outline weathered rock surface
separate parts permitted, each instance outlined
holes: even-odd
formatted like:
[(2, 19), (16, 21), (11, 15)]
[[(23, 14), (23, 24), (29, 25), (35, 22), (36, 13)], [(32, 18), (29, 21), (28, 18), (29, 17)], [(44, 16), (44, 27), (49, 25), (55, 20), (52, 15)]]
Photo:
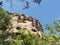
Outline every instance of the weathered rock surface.
[(23, 14), (12, 13), (11, 15), (12, 19), (11, 20), (11, 24), (7, 30), (5, 31), (8, 31), (10, 33), (15, 32), (13, 33), (18, 33), (18, 30), (22, 29), (26, 29), (32, 32), (32, 33), (39, 34), (39, 35), (42, 39), (43, 35), (43, 30), (42, 26), (38, 20), (31, 17), (32, 16), (27, 16)]

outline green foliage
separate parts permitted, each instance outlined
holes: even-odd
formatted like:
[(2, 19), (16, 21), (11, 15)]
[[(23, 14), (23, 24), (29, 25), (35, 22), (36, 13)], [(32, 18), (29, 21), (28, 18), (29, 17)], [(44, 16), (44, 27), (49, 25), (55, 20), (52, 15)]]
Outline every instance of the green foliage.
[[(13, 40), (14, 38), (14, 41), (8, 41), (4, 42), (5, 37), (4, 39), (5, 36), (6, 38), (5, 33), (2, 33), (0, 36), (1, 43), (0, 44), (3, 45), (60, 45), (60, 35), (57, 35), (57, 34), (50, 31), (49, 35), (46, 35), (46, 33), (43, 39), (39, 39), (41, 38), (37, 35), (32, 33), (28, 30), (24, 29), (21, 30), (20, 29), (18, 34), (12, 33), (14, 34), (8, 35), (12, 37)], [(2, 36), (1, 37), (1, 35), (2, 35)]]
[[(45, 26), (47, 30), (49, 31), (49, 34), (47, 35), (47, 39), (46, 36), (45, 36), (45, 40), (47, 40), (49, 42), (48, 44), (50, 45), (60, 45), (60, 34), (59, 33), (60, 32), (60, 20), (57, 20), (53, 22), (53, 24), (51, 25), (50, 24), (47, 24)], [(46, 34), (45, 35), (46, 35)]]
[[(17, 36), (17, 39), (21, 38), (20, 39), (23, 43), (23, 45), (37, 45), (35, 44), (40, 45), (39, 43), (40, 39), (41, 38), (37, 35), (32, 34), (30, 31), (23, 29), (24, 30), (20, 30), (20, 34), (22, 35), (19, 35), (18, 34), (19, 38)], [(38, 42), (37, 43), (37, 41), (38, 41)]]
[[(4, 42), (4, 38), (1, 36), (3, 38), (3, 42), (2, 40), (1, 44), (6, 45), (40, 45), (40, 37), (37, 35), (31, 33), (30, 31), (23, 29), (24, 30), (20, 30), (18, 35), (14, 33), (15, 34), (9, 35), (16, 41), (10, 41)], [(4, 34), (4, 36), (5, 36), (5, 35)], [(1, 38), (0, 37), (0, 39), (1, 39)]]
[(54, 27), (58, 33), (59, 31), (60, 33), (60, 20), (56, 20), (58, 21), (54, 21)]
[(8, 25), (10, 22), (11, 17), (10, 16), (7, 12), (0, 7), (0, 30), (5, 30), (8, 26)]

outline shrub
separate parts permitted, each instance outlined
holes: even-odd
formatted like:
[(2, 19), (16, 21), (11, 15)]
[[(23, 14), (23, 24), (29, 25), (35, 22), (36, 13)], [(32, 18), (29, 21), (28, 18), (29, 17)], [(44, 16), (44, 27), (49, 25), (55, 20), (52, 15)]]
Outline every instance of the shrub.
[(4, 9), (0, 7), (0, 30), (5, 30), (8, 26), (8, 25), (10, 22), (11, 17), (10, 16)]

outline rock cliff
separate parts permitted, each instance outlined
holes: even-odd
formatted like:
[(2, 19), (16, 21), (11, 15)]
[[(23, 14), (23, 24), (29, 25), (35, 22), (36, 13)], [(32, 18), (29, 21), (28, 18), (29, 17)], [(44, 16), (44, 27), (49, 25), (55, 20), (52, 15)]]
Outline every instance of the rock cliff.
[(11, 21), (10, 19), (11, 24), (7, 30), (5, 31), (8, 31), (10, 33), (15, 32), (13, 33), (18, 33), (18, 30), (22, 29), (26, 29), (30, 31), (35, 34), (38, 34), (42, 39), (43, 35), (43, 30), (42, 26), (38, 20), (31, 17), (32, 16), (27, 16), (23, 14), (12, 13), (10, 14), (12, 18)]

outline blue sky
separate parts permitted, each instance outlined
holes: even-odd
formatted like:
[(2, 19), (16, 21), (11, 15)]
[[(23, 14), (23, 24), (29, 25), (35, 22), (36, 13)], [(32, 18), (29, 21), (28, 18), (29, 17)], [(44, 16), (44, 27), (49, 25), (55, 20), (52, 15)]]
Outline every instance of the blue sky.
[(22, 10), (24, 5), (21, 1), (21, 3), (17, 1), (13, 0), (13, 7), (10, 7), (8, 2), (5, 1), (7, 0), (4, 0), (3, 4), (4, 2), (3, 7), (4, 9), (9, 11), (10, 12), (22, 13), (26, 15), (31, 16), (39, 20), (42, 25), (44, 26), (45, 23), (52, 23), (54, 19), (55, 20), (59, 18), (60, 18), (60, 0), (42, 0), (40, 5), (38, 6), (37, 4), (33, 3), (30, 4), (30, 8), (28, 9)]

